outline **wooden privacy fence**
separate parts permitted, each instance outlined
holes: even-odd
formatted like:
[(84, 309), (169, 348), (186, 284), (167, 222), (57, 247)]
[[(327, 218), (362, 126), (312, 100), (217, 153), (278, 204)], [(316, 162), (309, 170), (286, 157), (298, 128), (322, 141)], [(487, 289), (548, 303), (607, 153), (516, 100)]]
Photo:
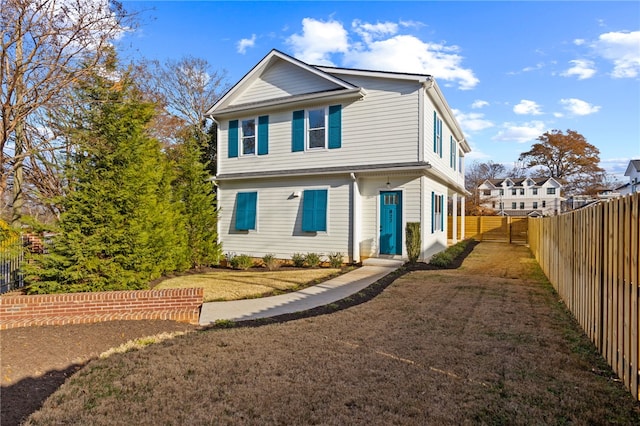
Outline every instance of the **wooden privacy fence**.
[(640, 400), (639, 387), (640, 347), (639, 280), (640, 233), (639, 216), (640, 193), (627, 196), (563, 215), (545, 218), (531, 219), (529, 223), (529, 243), (533, 254), (553, 286), (606, 360), (636, 398)]
[[(528, 230), (528, 217), (490, 216), (466, 216), (464, 219), (464, 235), (461, 235), (462, 231), (462, 218), (457, 216), (457, 239), (461, 240), (464, 239), (472, 238), (478, 241), (497, 241), (513, 243), (526, 243)], [(453, 240), (453, 217), (448, 215), (448, 238)]]

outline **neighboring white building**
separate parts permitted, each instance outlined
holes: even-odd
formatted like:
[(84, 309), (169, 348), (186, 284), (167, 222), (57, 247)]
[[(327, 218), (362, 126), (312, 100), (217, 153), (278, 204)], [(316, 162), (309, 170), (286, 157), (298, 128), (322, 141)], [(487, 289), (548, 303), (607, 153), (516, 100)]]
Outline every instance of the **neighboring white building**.
[(561, 193), (562, 185), (553, 178), (504, 178), (485, 180), (478, 188), (480, 192), (481, 206), (493, 209), (498, 214), (512, 216), (548, 216), (560, 213), (562, 200)]
[(359, 70), (310, 65), (273, 49), (206, 112), (218, 125), (217, 175), (219, 215), (219, 233), (223, 251), (259, 257), (269, 253), (286, 260), (296, 253), (341, 253), (350, 261), (358, 262), (369, 257), (406, 257), (405, 229), (407, 222), (419, 222), (421, 226), (421, 260), (447, 247), (447, 198), (461, 199), (464, 212), (464, 157), (471, 149), (434, 79), (427, 75)]
[(629, 176), (629, 182), (615, 189), (622, 195), (626, 195), (630, 194), (634, 192), (640, 192), (640, 159), (631, 160), (625, 172), (625, 176)]

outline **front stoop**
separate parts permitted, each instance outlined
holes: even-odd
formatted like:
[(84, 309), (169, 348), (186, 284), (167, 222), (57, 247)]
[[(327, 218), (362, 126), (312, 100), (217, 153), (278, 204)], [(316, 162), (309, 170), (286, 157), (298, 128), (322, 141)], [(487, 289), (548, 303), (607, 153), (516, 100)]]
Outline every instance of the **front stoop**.
[(377, 257), (379, 258), (369, 258), (365, 259), (362, 263), (363, 266), (376, 266), (389, 267), (398, 268), (402, 266), (406, 261), (402, 259), (398, 258), (383, 258)]

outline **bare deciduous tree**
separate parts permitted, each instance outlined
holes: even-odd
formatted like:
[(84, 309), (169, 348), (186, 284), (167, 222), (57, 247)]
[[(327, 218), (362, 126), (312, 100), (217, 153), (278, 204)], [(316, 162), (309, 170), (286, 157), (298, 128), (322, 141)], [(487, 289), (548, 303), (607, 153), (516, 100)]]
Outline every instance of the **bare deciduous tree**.
[[(64, 95), (70, 87), (97, 69), (106, 55), (111, 51), (111, 43), (131, 26), (133, 16), (125, 11), (120, 3), (114, 0), (0, 0), (0, 34), (0, 74), (1, 78), (0, 95), (1, 124), (0, 131), (0, 190), (5, 197), (8, 188), (12, 188), (11, 204), (12, 223), (19, 224), (25, 199), (26, 177), (34, 178), (31, 182), (36, 187), (45, 183), (57, 167), (55, 163), (55, 152), (64, 148), (65, 142), (59, 139), (48, 125), (51, 112), (70, 100)], [(30, 170), (25, 176), (25, 168)]]

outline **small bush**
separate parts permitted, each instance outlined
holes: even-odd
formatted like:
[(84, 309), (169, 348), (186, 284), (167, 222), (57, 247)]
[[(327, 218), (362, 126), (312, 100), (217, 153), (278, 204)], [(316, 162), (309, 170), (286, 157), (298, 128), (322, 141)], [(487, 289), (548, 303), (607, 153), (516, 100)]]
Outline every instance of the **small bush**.
[(308, 267), (314, 268), (319, 266), (321, 262), (321, 255), (316, 253), (307, 253), (305, 256), (305, 262)]
[(431, 257), (429, 264), (440, 267), (448, 267), (456, 258), (462, 254), (469, 243), (469, 240), (465, 240), (458, 243), (453, 246), (449, 247), (444, 251), (436, 254)]
[(292, 262), (295, 267), (303, 267), (305, 263), (305, 255), (301, 253), (294, 253), (291, 258)]
[(333, 268), (341, 268), (344, 262), (344, 257), (342, 253), (336, 252), (334, 253), (329, 253), (327, 257), (330, 265)]
[(415, 263), (420, 256), (421, 247), (421, 243), (420, 222), (408, 222), (406, 225), (406, 246), (408, 258), (411, 263)]
[(270, 253), (262, 257), (262, 261), (265, 267), (270, 271), (276, 270), (280, 268), (280, 264), (279, 260), (275, 258), (275, 255)]
[(429, 262), (432, 265), (440, 267), (446, 267), (453, 261), (454, 257), (449, 253), (447, 251), (443, 251), (443, 252), (436, 253), (436, 254), (432, 256)]
[(246, 270), (252, 267), (253, 265), (253, 261), (251, 257), (245, 254), (241, 254), (233, 257), (230, 262), (231, 266), (235, 269)]

